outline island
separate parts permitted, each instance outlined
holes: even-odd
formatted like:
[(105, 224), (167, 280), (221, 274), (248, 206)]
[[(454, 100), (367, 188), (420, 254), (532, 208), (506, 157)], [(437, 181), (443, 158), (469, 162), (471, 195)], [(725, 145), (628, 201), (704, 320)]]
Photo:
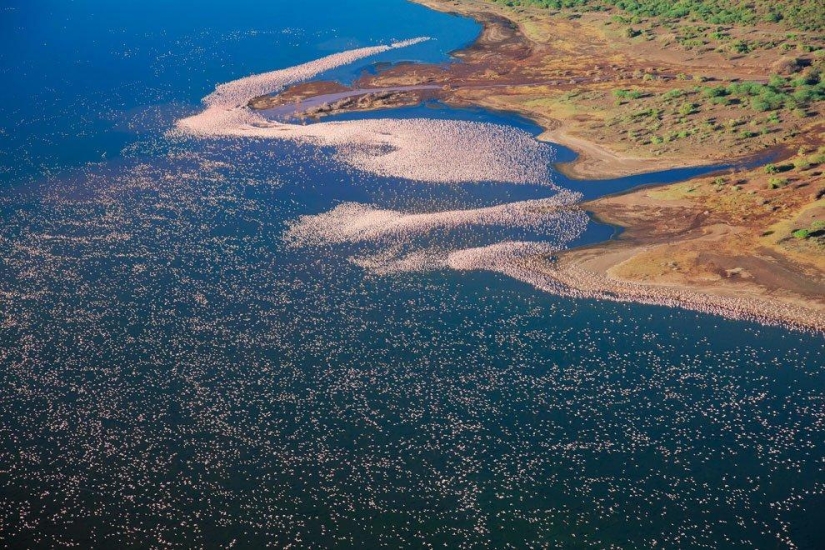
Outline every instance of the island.
[(731, 166), (714, 174), (671, 185), (642, 188), (582, 204), (597, 219), (623, 229), (616, 239), (522, 262), (522, 268), (550, 274), (583, 296), (677, 305), (808, 329), (825, 330), (825, 80), (825, 14), (817, 2), (802, 0), (748, 3), (690, 0), (682, 2), (591, 0), (414, 0), (431, 8), (472, 17), (484, 26), (476, 42), (453, 54), (458, 62), (441, 65), (406, 63), (385, 65), (362, 75), (352, 86), (320, 81), (297, 84), (277, 94), (253, 98), (249, 107), (297, 119), (403, 106), (434, 99), (452, 106), (474, 106), (517, 113), (538, 123), (545, 130), (538, 138), (567, 146), (579, 154), (575, 161), (557, 166), (566, 176), (596, 180), (672, 168), (705, 165)]

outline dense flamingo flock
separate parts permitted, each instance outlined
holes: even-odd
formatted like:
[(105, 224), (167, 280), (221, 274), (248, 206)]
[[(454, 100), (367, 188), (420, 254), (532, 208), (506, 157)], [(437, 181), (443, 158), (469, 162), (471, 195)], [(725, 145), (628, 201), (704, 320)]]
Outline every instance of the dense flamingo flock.
[[(514, 265), (514, 260), (528, 254), (547, 253), (558, 250), (581, 234), (587, 226), (588, 218), (581, 210), (573, 206), (579, 194), (562, 191), (554, 197), (547, 199), (524, 201), (477, 209), (453, 210), (430, 213), (408, 214), (356, 204), (341, 204), (328, 213), (302, 216), (290, 227), (284, 239), (293, 246), (321, 246), (344, 243), (351, 244), (368, 241), (381, 244), (381, 251), (357, 256), (351, 258), (358, 265), (380, 274), (448, 268), (460, 270), (486, 270), (506, 272)], [(444, 240), (444, 234), (461, 229), (477, 232), (483, 227), (494, 227), (528, 229), (542, 235), (542, 242), (504, 242), (489, 246), (452, 249), (438, 243)], [(425, 237), (425, 243), (420, 243), (420, 237)]]
[(551, 198), (510, 203), (495, 206), (473, 209), (408, 214), (355, 203), (343, 203), (328, 213), (301, 216), (296, 222), (292, 223), (285, 239), (296, 245), (314, 245), (393, 238), (402, 240), (417, 234), (423, 234), (438, 229), (447, 229), (465, 226), (516, 226), (547, 230), (551, 221), (555, 221), (579, 199), (579, 194), (564, 190)]
[(254, 97), (279, 90), (290, 84), (304, 80), (332, 68), (393, 48), (401, 48), (419, 43), (427, 38), (418, 38), (385, 46), (359, 49), (333, 55), (295, 67), (240, 79), (218, 86), (215, 91), (204, 99), (205, 109), (195, 115), (181, 119), (176, 124), (177, 133), (202, 137), (239, 137), (304, 141), (317, 145), (334, 147), (339, 161), (373, 174), (432, 182), (504, 181), (522, 183), (541, 184), (549, 181), (547, 148), (538, 143), (528, 133), (506, 126), (458, 121), (423, 119), (389, 119), (324, 123), (308, 125), (287, 124), (269, 120), (245, 105)]

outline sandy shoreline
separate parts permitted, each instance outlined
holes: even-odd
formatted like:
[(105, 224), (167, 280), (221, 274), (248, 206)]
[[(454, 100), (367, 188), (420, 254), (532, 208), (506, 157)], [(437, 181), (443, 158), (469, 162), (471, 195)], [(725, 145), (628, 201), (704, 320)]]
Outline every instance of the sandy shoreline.
[[(719, 180), (730, 183), (731, 177), (699, 178), (696, 186), (705, 190), (699, 201), (690, 192), (662, 200), (650, 197), (649, 188), (586, 203), (584, 207), (598, 218), (626, 229), (620, 239), (559, 253), (551, 262), (544, 256), (513, 259), (512, 272), (531, 282), (551, 278), (553, 290), (576, 296), (666, 305), (803, 329), (825, 331), (825, 263), (821, 251), (809, 246), (806, 253), (785, 236), (766, 243), (764, 227), (800, 218), (799, 211), (807, 211), (811, 220), (825, 212), (825, 189), (800, 198), (817, 174), (804, 175), (779, 196), (765, 193), (766, 177), (761, 170), (737, 175), (737, 183), (721, 190)], [(387, 109), (434, 98), (456, 107), (479, 107), (522, 115), (545, 129), (538, 139), (564, 145), (579, 154), (574, 161), (557, 165), (557, 169), (571, 178), (598, 180), (684, 167), (729, 164), (770, 154), (787, 157), (798, 144), (821, 144), (815, 124), (790, 128), (791, 142), (766, 137), (760, 143), (729, 139), (718, 146), (707, 143), (675, 148), (668, 154), (650, 155), (618, 134), (593, 131), (612, 126), (604, 118), (565, 100), (564, 96), (591, 95), (597, 99), (593, 109), (604, 109), (616, 89), (646, 85), (653, 96), (685, 87), (672, 76), (683, 68), (700, 66), (710, 80), (742, 75), (758, 80), (767, 78), (758, 62), (732, 61), (728, 67), (714, 61), (668, 57), (658, 69), (645, 68), (643, 77), (633, 44), (624, 43), (607, 65), (604, 50), (613, 43), (592, 21), (586, 24), (560, 17), (552, 18), (552, 38), (546, 38), (549, 26), (531, 30), (531, 25), (548, 25), (549, 16), (523, 10), (517, 12), (480, 0), (411, 0), (437, 10), (472, 17), (483, 25), (477, 41), (453, 54), (461, 63), (444, 66), (401, 64), (361, 77), (351, 89), (360, 91), (381, 90), (380, 101), (347, 98), (318, 117), (341, 112)], [(320, 92), (349, 93), (334, 83), (310, 82), (296, 85), (277, 96), (255, 97), (249, 105), (259, 111), (294, 101), (310, 100)], [(731, 188), (750, 200), (752, 207), (729, 195)], [(810, 250), (817, 256), (813, 262), (806, 261)], [(790, 226), (781, 229), (788, 235), (794, 228)]]
[(762, 324), (782, 326), (804, 331), (825, 332), (825, 308), (819, 303), (807, 301), (801, 296), (790, 293), (782, 295), (755, 284), (734, 288), (717, 285), (710, 281), (703, 285), (690, 285), (659, 283), (644, 284), (619, 278), (613, 274), (613, 268), (630, 259), (643, 248), (630, 246), (623, 248), (598, 246), (564, 252), (554, 261), (538, 258), (524, 264), (524, 268), (542, 275), (548, 276), (567, 287), (572, 295), (583, 298), (605, 299), (681, 308), (736, 319), (754, 321)]
[[(751, 241), (741, 250), (726, 253), (721, 244), (741, 237), (744, 243), (748, 228), (739, 227), (720, 215), (688, 200), (657, 201), (648, 197), (646, 191), (640, 190), (587, 203), (583, 206), (597, 218), (623, 228), (624, 234), (616, 240), (562, 252), (553, 259), (535, 257), (521, 262), (520, 268), (526, 271), (525, 281), (547, 276), (576, 296), (664, 305), (806, 330), (825, 332), (825, 278), (822, 271), (776, 251), (756, 248)], [(499, 97), (473, 93), (469, 98), (453, 102), (515, 112), (535, 121), (545, 129), (539, 139), (564, 145), (579, 154), (575, 161), (556, 166), (565, 175), (579, 179), (601, 179), (661, 170), (719, 163), (719, 156), (690, 159), (669, 157), (655, 158), (638, 157), (576, 135), (576, 117), (556, 119), (502, 102)], [(488, 4), (467, 0), (448, 3), (436, 0), (412, 0), (438, 10), (449, 11), (476, 18), (491, 9)], [(699, 253), (684, 267), (673, 261), (664, 261), (660, 273), (640, 273), (635, 263), (684, 255), (684, 250), (723, 249), (717, 255)], [(635, 212), (645, 202), (649, 203), (643, 215)], [(777, 145), (774, 150), (787, 152), (789, 146)], [(685, 223), (672, 223), (679, 215), (686, 218)], [(478, 39), (483, 41), (488, 29)]]
[[(745, 229), (725, 223), (711, 212), (698, 210), (685, 199), (663, 200), (649, 196), (656, 192), (656, 188), (634, 191), (597, 200), (583, 205), (600, 221), (621, 227), (625, 230), (618, 238), (605, 242), (561, 252), (552, 260), (537, 258), (524, 267), (553, 278), (582, 296), (672, 306), (799, 329), (825, 332), (825, 278), (815, 266), (805, 265), (767, 248), (747, 246), (737, 251), (737, 242), (748, 242), (749, 236)], [(645, 214), (652, 210), (658, 210), (656, 215)], [(667, 228), (662, 224), (669, 219)]]

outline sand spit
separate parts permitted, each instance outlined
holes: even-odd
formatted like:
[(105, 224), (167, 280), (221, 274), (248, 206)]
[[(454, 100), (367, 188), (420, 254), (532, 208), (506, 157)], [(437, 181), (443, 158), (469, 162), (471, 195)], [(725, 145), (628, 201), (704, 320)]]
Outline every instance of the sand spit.
[(685, 287), (634, 283), (614, 278), (609, 275), (595, 272), (570, 262), (552, 263), (548, 261), (547, 254), (537, 255), (522, 258), (507, 270), (507, 275), (528, 283), (542, 290), (569, 297), (629, 302), (680, 308), (734, 319), (750, 321), (804, 331), (825, 332), (825, 317), (819, 312), (799, 306), (753, 295), (729, 296), (699, 292)]
[(546, 185), (550, 182), (551, 147), (536, 141), (529, 133), (511, 127), (473, 122), (424, 119), (387, 119), (322, 123), (307, 125), (286, 124), (270, 120), (246, 106), (250, 99), (279, 90), (287, 85), (307, 79), (332, 68), (392, 49), (406, 47), (422, 42), (428, 38), (418, 38), (385, 46), (358, 49), (333, 55), (298, 66), (244, 78), (218, 86), (215, 91), (204, 99), (205, 110), (176, 122), (176, 133), (202, 138), (222, 138), (229, 137), (294, 140), (335, 148), (337, 160), (355, 168), (377, 175), (440, 183), (479, 182), (504, 182)]
[(217, 86), (214, 92), (207, 96), (203, 101), (207, 106), (230, 108), (245, 106), (250, 99), (275, 92), (293, 84), (307, 80), (329, 70), (352, 63), (361, 59), (396, 49), (404, 48), (430, 40), (430, 37), (419, 37), (384, 45), (355, 49), (334, 54), (296, 66), (242, 78)]

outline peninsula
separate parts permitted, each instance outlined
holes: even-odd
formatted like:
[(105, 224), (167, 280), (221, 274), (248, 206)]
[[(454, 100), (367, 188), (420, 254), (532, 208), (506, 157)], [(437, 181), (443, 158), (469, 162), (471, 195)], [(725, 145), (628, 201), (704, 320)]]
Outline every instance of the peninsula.
[(583, 295), (673, 304), (820, 330), (825, 330), (825, 86), (820, 75), (825, 67), (824, 16), (813, 1), (757, 2), (751, 9), (711, 0), (682, 2), (677, 12), (658, 1), (623, 3), (591, 0), (561, 1), (415, 0), (432, 8), (473, 17), (484, 26), (477, 41), (453, 55), (461, 62), (439, 65), (405, 63), (385, 66), (362, 76), (350, 87), (326, 81), (297, 84), (276, 95), (258, 97), (249, 102), (253, 109), (277, 109), (285, 116), (299, 118), (418, 104), (433, 99), (455, 106), (475, 106), (519, 113), (545, 128), (540, 138), (568, 146), (580, 155), (574, 162), (557, 166), (570, 177), (600, 179), (677, 167), (716, 164), (757, 166), (730, 170), (685, 182), (602, 198), (582, 205), (598, 219), (624, 229), (618, 239), (525, 262), (524, 268), (551, 275)]

